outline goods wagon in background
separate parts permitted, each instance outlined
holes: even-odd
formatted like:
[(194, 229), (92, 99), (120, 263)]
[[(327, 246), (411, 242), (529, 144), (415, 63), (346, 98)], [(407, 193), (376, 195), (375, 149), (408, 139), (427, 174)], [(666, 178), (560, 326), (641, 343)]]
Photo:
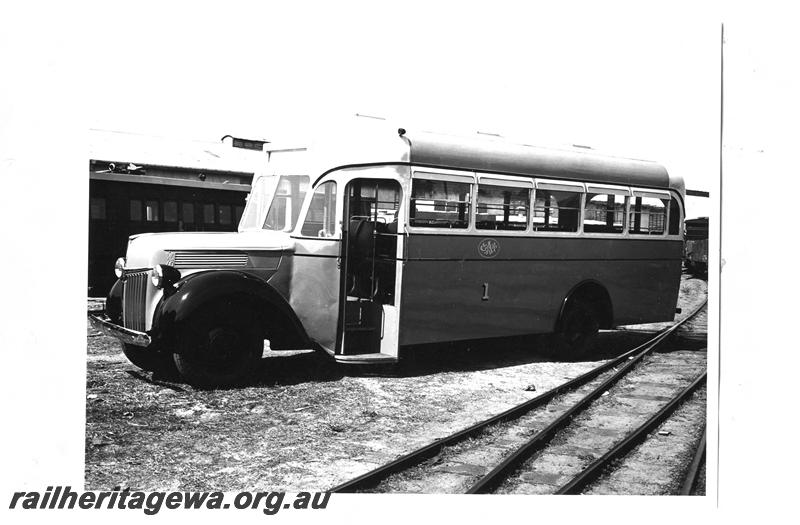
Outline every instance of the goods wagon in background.
[(685, 267), (690, 273), (703, 276), (707, 275), (708, 267), (708, 231), (709, 233), (708, 217), (701, 217), (699, 218), (688, 219), (684, 221), (685, 229), (684, 260)]

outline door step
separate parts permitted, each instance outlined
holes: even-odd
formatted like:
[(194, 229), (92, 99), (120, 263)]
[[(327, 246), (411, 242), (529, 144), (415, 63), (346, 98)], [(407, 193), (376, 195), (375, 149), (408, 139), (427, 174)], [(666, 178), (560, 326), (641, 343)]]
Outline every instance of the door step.
[(377, 364), (394, 363), (398, 362), (398, 358), (389, 354), (379, 353), (371, 353), (367, 354), (341, 355), (333, 355), (334, 359), (338, 362), (348, 364)]

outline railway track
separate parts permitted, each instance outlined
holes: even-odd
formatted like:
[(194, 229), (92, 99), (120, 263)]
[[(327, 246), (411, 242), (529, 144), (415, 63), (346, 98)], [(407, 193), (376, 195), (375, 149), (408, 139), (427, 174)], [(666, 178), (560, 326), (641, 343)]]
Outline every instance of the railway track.
[[(483, 493), (575, 494), (580, 493), (653, 493), (654, 478), (639, 475), (642, 487), (615, 478), (614, 472), (637, 468), (624, 463), (632, 461), (647, 465), (648, 457), (674, 456), (678, 460), (671, 470), (688, 471), (682, 487), (658, 487), (655, 493), (691, 493), (696, 483), (693, 477), (703, 458), (692, 450), (675, 453), (675, 443), (665, 438), (683, 432), (681, 418), (705, 421), (705, 352), (687, 351), (660, 352), (677, 332), (705, 311), (705, 302), (683, 320), (659, 332), (647, 342), (570, 381), (500, 414), (410, 453), (363, 475), (332, 488), (332, 492)], [(664, 439), (648, 448), (650, 433)], [(700, 440), (684, 436), (682, 449)], [(676, 478), (673, 471), (667, 478)]]

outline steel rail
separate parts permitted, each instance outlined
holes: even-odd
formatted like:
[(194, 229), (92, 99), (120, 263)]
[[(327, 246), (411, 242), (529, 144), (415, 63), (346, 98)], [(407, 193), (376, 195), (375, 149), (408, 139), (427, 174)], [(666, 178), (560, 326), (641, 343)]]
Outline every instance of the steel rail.
[(653, 339), (577, 377), (525, 402), (488, 419), (477, 423), (465, 429), (413, 451), (358, 477), (332, 488), (329, 492), (340, 493), (356, 492), (375, 486), (392, 474), (411, 467), (437, 455), (444, 448), (478, 434), (488, 427), (498, 423), (515, 419), (534, 409), (544, 405), (558, 395), (568, 390), (582, 386), (609, 369), (615, 367), (658, 339), (660, 341), (666, 329), (656, 335)]
[(334, 487), (328, 492), (343, 493), (352, 493), (374, 487), (394, 473), (407, 469), (435, 456), (444, 448), (476, 435), (495, 424), (516, 419), (536, 408), (544, 405), (563, 392), (583, 386), (601, 374), (651, 347), (657, 345), (672, 334), (678, 326), (694, 316), (705, 306), (705, 302), (680, 322), (657, 333), (652, 339), (589, 371), (540, 395), (501, 413), (404, 455), (390, 462), (364, 474)]
[(693, 459), (687, 471), (679, 493), (681, 495), (690, 495), (696, 484), (701, 464), (704, 462), (706, 453), (706, 428), (704, 427), (702, 436), (694, 455)]
[(701, 305), (685, 318), (662, 332), (649, 344), (631, 359), (614, 374), (576, 403), (572, 407), (550, 424), (538, 432), (525, 444), (506, 457), (502, 462), (481, 478), (466, 491), (467, 494), (487, 493), (495, 488), (504, 480), (507, 475), (536, 452), (541, 449), (554, 437), (556, 433), (569, 424), (575, 416), (586, 409), (598, 398), (623, 377), (681, 326), (700, 312), (706, 304), (705, 300)]
[(702, 384), (706, 381), (706, 372), (703, 372), (689, 385), (643, 424), (629, 434), (626, 438), (605, 454), (585, 467), (581, 472), (557, 490), (555, 494), (578, 494), (584, 488), (599, 477), (603, 471), (610, 463), (626, 454), (645, 439), (647, 435), (665, 420)]

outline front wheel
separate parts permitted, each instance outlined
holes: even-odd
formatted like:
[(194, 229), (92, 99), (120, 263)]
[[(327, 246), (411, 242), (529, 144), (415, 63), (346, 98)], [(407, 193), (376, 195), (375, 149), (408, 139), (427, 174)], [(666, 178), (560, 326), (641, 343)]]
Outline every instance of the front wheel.
[(556, 356), (572, 359), (577, 359), (587, 356), (594, 348), (600, 326), (597, 314), (591, 304), (580, 300), (574, 300), (568, 304), (558, 324), (558, 330), (552, 335), (551, 345)]
[(243, 382), (253, 373), (261, 356), (264, 342), (250, 316), (244, 315), (235, 309), (229, 309), (224, 312), (213, 312), (198, 318), (182, 331), (179, 346), (179, 351), (173, 355), (174, 362), (181, 376), (191, 385), (203, 388), (229, 386)]
[(131, 363), (144, 370), (153, 372), (160, 375), (169, 376), (173, 376), (175, 372), (175, 366), (172, 359), (171, 353), (162, 352), (154, 348), (143, 348), (138, 346), (122, 343), (123, 352), (126, 357)]

